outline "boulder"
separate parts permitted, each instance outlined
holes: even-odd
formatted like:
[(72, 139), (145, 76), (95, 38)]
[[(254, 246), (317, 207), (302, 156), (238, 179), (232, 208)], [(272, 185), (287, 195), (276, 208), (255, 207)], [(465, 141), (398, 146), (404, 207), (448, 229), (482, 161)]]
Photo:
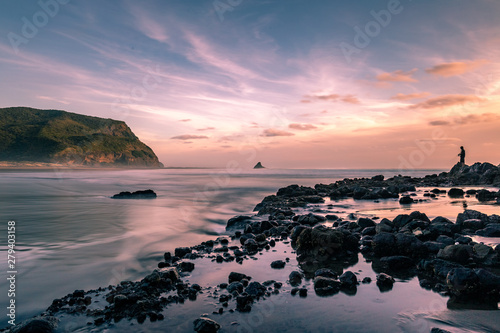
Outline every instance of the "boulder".
[(11, 329), (10, 333), (52, 333), (56, 331), (58, 324), (59, 320), (54, 317), (46, 316), (48, 317), (38, 317), (26, 320), (18, 324)]
[(302, 254), (310, 255), (316, 258), (320, 258), (326, 259), (330, 257), (339, 254), (343, 251), (343, 247), (344, 235), (341, 231), (323, 226), (319, 226), (317, 227), (304, 229), (297, 238), (296, 245), (297, 254), (301, 255)]
[(244, 274), (236, 272), (231, 272), (228, 277), (228, 282), (230, 283), (235, 282), (239, 282), (244, 279), (250, 280), (252, 278)]
[(314, 278), (314, 287), (316, 294), (320, 296), (324, 296), (331, 295), (336, 293), (340, 290), (341, 286), (341, 282), (335, 279), (327, 277), (319, 276)]
[(395, 281), (393, 277), (385, 273), (381, 273), (377, 275), (376, 279), (376, 283), (379, 288), (380, 291), (383, 292), (391, 290)]
[(310, 213), (306, 215), (300, 215), (294, 216), (293, 220), (303, 225), (313, 225), (326, 221), (326, 217)]
[(194, 330), (199, 333), (215, 333), (219, 330), (221, 326), (215, 321), (211, 319), (202, 317), (197, 319), (193, 322), (194, 326)]
[(264, 295), (266, 291), (266, 287), (261, 284), (258, 282), (252, 282), (246, 287), (245, 292), (248, 294), (253, 297), (263, 296)]
[(389, 233), (393, 231), (394, 225), (391, 221), (385, 218), (384, 218), (376, 225), (375, 230), (376, 228), (376, 233), (389, 232)]
[(330, 269), (325, 268), (321, 268), (321, 269), (316, 270), (314, 276), (317, 277), (325, 277), (335, 279), (337, 279), (338, 275), (333, 271)]
[(182, 258), (187, 254), (192, 252), (192, 249), (188, 247), (180, 247), (175, 249), (175, 256)]
[(455, 268), (450, 270), (446, 278), (446, 282), (451, 291), (458, 294), (465, 293), (469, 293), (477, 289), (479, 285), (479, 279), (475, 272), (471, 269), (467, 268)]
[(380, 257), (384, 256), (388, 256), (396, 253), (396, 238), (393, 233), (381, 232), (373, 237), (372, 246), (375, 255)]
[(389, 256), (387, 257), (382, 257), (380, 260), (381, 264), (386, 268), (390, 270), (401, 270), (406, 269), (413, 268), (415, 265), (414, 261), (410, 258), (405, 256)]
[(463, 197), (465, 193), (463, 189), (457, 188), (451, 188), (448, 192), (448, 196), (452, 198), (458, 198)]
[(359, 218), (357, 222), (358, 226), (362, 228), (375, 227), (376, 225), (376, 223), (372, 220), (368, 218)]
[(284, 268), (286, 264), (286, 262), (282, 260), (278, 260), (271, 262), (270, 266), (272, 267), (270, 268), (279, 269)]
[(297, 271), (292, 271), (289, 275), (289, 281), (292, 286), (296, 286), (300, 284), (302, 282), (303, 274)]
[(451, 261), (456, 262), (462, 264), (466, 264), (471, 257), (472, 253), (472, 247), (468, 245), (462, 244), (456, 245), (450, 245), (439, 251), (437, 255), (437, 258)]
[(349, 271), (345, 271), (339, 278), (340, 283), (341, 281), (341, 287), (346, 288), (354, 288), (356, 287), (358, 283), (356, 275), (353, 272)]

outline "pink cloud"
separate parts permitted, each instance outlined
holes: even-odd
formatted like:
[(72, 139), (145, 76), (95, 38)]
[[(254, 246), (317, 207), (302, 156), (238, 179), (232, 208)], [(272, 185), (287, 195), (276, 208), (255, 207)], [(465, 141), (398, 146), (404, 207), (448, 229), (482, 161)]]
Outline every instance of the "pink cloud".
[(290, 129), (302, 130), (306, 131), (316, 129), (317, 127), (311, 124), (305, 124), (293, 123), (288, 125)]
[(428, 92), (420, 92), (422, 93), (417, 93), (405, 94), (399, 93), (394, 96), (391, 97), (391, 99), (404, 101), (409, 100), (422, 98), (426, 97), (431, 94)]
[(191, 135), (185, 134), (187, 135), (180, 135), (172, 137), (171, 138), (171, 139), (182, 140), (200, 139), (208, 139), (208, 137), (206, 136)]
[(456, 94), (454, 95), (446, 95), (435, 97), (419, 103), (410, 106), (409, 109), (429, 109), (449, 107), (449, 106), (458, 105), (466, 103), (477, 102), (481, 102), (485, 100), (474, 95), (460, 95)]
[(295, 134), (285, 131), (277, 129), (266, 129), (261, 136), (269, 137), (286, 136), (294, 136)]

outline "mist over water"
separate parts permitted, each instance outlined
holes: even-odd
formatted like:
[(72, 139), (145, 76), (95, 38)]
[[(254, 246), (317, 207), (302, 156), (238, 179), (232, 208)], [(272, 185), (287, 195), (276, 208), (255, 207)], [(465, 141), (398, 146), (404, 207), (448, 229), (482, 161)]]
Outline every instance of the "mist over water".
[[(44, 310), (56, 299), (78, 289), (91, 289), (118, 283), (123, 280), (138, 280), (154, 269), (165, 251), (171, 251), (180, 246), (192, 246), (225, 233), (225, 225), (228, 219), (238, 214), (252, 214), (253, 208), (267, 195), (275, 194), (278, 188), (292, 184), (312, 186), (318, 183), (329, 183), (348, 177), (370, 177), (379, 173), (388, 177), (398, 174), (398, 170), (250, 170), (232, 175), (222, 169), (164, 169), (158, 170), (82, 171), (32, 171), (0, 172), (0, 220), (5, 227), (1, 227), (2, 251), (6, 251), (6, 225), (9, 220), (16, 220), (17, 290), (17, 323)], [(380, 216), (389, 218), (396, 214), (397, 201), (376, 203), (355, 203), (351, 200), (341, 204), (363, 210), (367, 214), (376, 213)], [(152, 189), (159, 195), (155, 200), (116, 200), (109, 197), (121, 191), (132, 191)], [(462, 208), (460, 203), (450, 210), (440, 214), (454, 219)], [(420, 170), (408, 175), (419, 176), (440, 172), (442, 170)], [(0, 279), (0, 292), (4, 293), (8, 289), (6, 279)], [(426, 205), (429, 210), (437, 213), (440, 209), (438, 205)], [(0, 328), (7, 325), (7, 317), (2, 315), (0, 319)], [(1, 260), (0, 271), (7, 272), (6, 260)], [(411, 207), (427, 213), (426, 206)], [(6, 297), (1, 297), (1, 307), (7, 306)]]

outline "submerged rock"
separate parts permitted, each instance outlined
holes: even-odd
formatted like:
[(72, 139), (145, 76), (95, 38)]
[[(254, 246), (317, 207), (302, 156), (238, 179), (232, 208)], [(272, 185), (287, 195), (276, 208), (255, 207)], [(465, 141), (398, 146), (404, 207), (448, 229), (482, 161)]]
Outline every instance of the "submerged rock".
[(193, 324), (194, 324), (194, 330), (199, 333), (215, 333), (219, 330), (221, 326), (215, 321), (211, 319), (202, 317), (197, 319), (196, 319)]

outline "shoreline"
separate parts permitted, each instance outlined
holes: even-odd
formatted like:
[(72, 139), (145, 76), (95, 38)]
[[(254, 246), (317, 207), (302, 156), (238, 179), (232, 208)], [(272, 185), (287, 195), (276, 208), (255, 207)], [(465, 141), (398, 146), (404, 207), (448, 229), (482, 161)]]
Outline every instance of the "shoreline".
[[(429, 223), (415, 223), (416, 227), (424, 230), (435, 222), (425, 221), (424, 214), (403, 223), (399, 220), (384, 222), (379, 219), (336, 219), (321, 212), (315, 212), (314, 208), (325, 197), (335, 200), (344, 197), (356, 196), (358, 200), (380, 200), (394, 192), (374, 192), (378, 185), (388, 188), (392, 186), (403, 186), (397, 195), (414, 192), (411, 187), (416, 183), (436, 184), (445, 180), (442, 176), (420, 178), (395, 177), (386, 181), (376, 176), (371, 179), (344, 180), (330, 185), (319, 184), (314, 188), (290, 186), (278, 190), (276, 195), (269, 196), (256, 206), (258, 213), (250, 217), (236, 217), (228, 221), (227, 229), (235, 231), (229, 236), (188, 248), (179, 248), (172, 254), (165, 253), (165, 260), (159, 263), (159, 270), (136, 282), (126, 282), (119, 285), (86, 292), (77, 291), (54, 302), (45, 314), (56, 316), (60, 321), (63, 314), (95, 318), (92, 328), (119, 325), (129, 322), (141, 323), (149, 316), (151, 324), (162, 319), (160, 315), (165, 316), (165, 308), (193, 299), (205, 297), (202, 293), (217, 297), (223, 313), (227, 313), (227, 306), (236, 307), (230, 314), (250, 312), (252, 308), (265, 299), (272, 300), (283, 293), (306, 297), (308, 292), (328, 297), (339, 292), (351, 293), (354, 286), (361, 287), (350, 275), (342, 277), (344, 270), (350, 267), (355, 257), (367, 255), (370, 261), (377, 259), (370, 252), (387, 254), (382, 250), (374, 250), (373, 241), (364, 237), (375, 236), (387, 231), (377, 232), (376, 226), (404, 224), (393, 231), (396, 235), (403, 234), (399, 230), (414, 220)], [(240, 276), (241, 290), (239, 284), (235, 293), (229, 292), (228, 285), (214, 284), (205, 288), (185, 281), (197, 271), (198, 261), (206, 260), (205, 269), (213, 265), (241, 263), (257, 258), (267, 262), (266, 266), (269, 271), (269, 260), (265, 257), (272, 257), (270, 250), (285, 244), (287, 248), (295, 243), (297, 259), (287, 258), (292, 261), (297, 260), (296, 278), (309, 281), (307, 288), (293, 287), (292, 276), (266, 285), (268, 281), (251, 279)], [(131, 296), (142, 293), (144, 287), (152, 297), (144, 296), (144, 301), (153, 302), (153, 307), (145, 311), (135, 310), (131, 312), (121, 306), (135, 306), (140, 299)], [(317, 270), (339, 261), (346, 262), (339, 271), (333, 270), (325, 276), (319, 275), (314, 278)], [(96, 300), (109, 305), (108, 310), (92, 309)], [(442, 220), (437, 222), (449, 239), (451, 235), (444, 229), (452, 227)], [(328, 238), (328, 242), (315, 242), (315, 232)], [(164, 302), (157, 296), (159, 291), (171, 294)], [(399, 265), (411, 265), (407, 258), (399, 258)], [(411, 253), (405, 253), (413, 265), (417, 264)], [(289, 262), (283, 259), (274, 266), (287, 266)], [(344, 186), (350, 188), (350, 194), (338, 190)], [(345, 240), (338, 230), (350, 233)], [(356, 247), (352, 235), (360, 235)], [(365, 187), (365, 193), (355, 192), (358, 187)], [(362, 247), (372, 243), (369, 252)], [(441, 281), (430, 287), (435, 289), (437, 284), (447, 286)], [(316, 259), (325, 258), (324, 265)], [(330, 244), (340, 244), (340, 247), (331, 247)], [(440, 291), (451, 293), (452, 288)], [(326, 223), (332, 227), (318, 227)], [(431, 274), (429, 280), (438, 278)], [(444, 236), (438, 228), (438, 236)], [(396, 264), (389, 260), (388, 266)], [(417, 266), (413, 266), (408, 271), (415, 270)], [(421, 274), (429, 269), (420, 269)], [(429, 199), (433, 192), (427, 192)], [(486, 256), (493, 254), (488, 250)], [(220, 315), (212, 314), (215, 319)], [(311, 233), (307, 237), (303, 232)], [(402, 256), (399, 252), (393, 256)], [(224, 274), (230, 274), (227, 268)], [(220, 298), (227, 294), (229, 298)], [(435, 193), (439, 198), (442, 193)], [(499, 186), (495, 183), (488, 186)], [(229, 275), (228, 282), (232, 283)], [(103, 299), (102, 294), (108, 295)], [(332, 254), (336, 257), (333, 261)]]

